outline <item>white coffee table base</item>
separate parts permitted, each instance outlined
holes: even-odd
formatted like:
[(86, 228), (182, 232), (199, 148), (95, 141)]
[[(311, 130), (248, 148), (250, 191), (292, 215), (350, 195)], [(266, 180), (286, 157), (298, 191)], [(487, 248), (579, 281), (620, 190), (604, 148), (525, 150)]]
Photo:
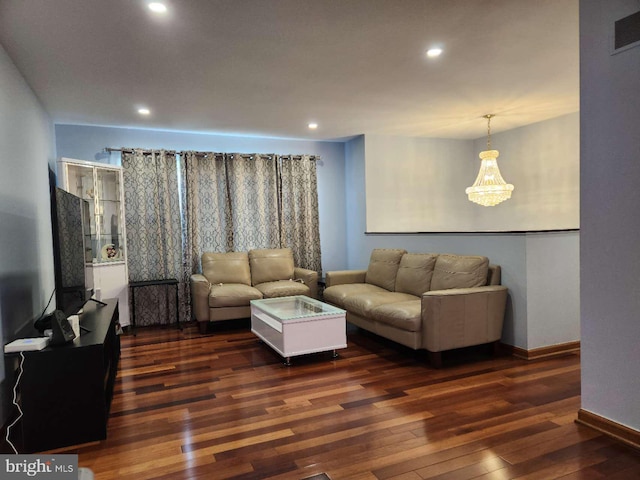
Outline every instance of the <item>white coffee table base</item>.
[(307, 354), (329, 351), (333, 351), (333, 358), (338, 358), (337, 349), (346, 348), (346, 323), (344, 311), (339, 311), (331, 315), (323, 314), (306, 316), (302, 318), (280, 319), (266, 312), (252, 302), (251, 311), (251, 331), (285, 359), (285, 365), (291, 365), (291, 357)]

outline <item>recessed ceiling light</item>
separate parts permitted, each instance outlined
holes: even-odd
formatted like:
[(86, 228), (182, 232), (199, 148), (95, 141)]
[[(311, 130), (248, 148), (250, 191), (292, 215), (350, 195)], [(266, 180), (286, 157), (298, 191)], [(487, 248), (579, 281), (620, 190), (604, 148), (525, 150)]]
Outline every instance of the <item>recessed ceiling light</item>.
[(426, 53), (426, 55), (430, 58), (434, 58), (440, 56), (443, 51), (441, 48), (430, 48)]
[(139, 108), (138, 111), (139, 114), (142, 115), (148, 115), (150, 114), (150, 110), (147, 108)]
[(314, 130), (318, 128), (318, 124), (314, 122), (308, 124), (308, 128)]
[(148, 4), (148, 8), (152, 11), (156, 13), (165, 13), (167, 12), (167, 8), (163, 3), (157, 2), (153, 2)]

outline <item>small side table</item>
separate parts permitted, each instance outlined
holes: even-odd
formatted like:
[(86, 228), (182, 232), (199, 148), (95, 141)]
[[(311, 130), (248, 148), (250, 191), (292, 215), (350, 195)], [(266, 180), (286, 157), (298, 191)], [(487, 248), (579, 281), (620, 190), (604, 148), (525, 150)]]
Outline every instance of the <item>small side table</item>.
[(323, 275), (322, 277), (319, 277), (317, 282), (318, 286), (318, 300), (323, 301), (323, 294), (326, 287), (326, 279)]
[[(134, 336), (136, 335), (135, 330), (136, 326), (135, 305), (135, 290), (138, 288), (152, 286), (175, 286), (175, 295), (176, 309), (175, 313), (176, 325), (178, 329), (182, 329), (179, 318), (179, 283), (177, 279), (173, 278), (169, 279), (163, 279), (143, 281), (131, 282), (128, 284), (131, 289), (132, 299), (132, 328)], [(168, 307), (168, 296), (167, 298), (167, 309)]]

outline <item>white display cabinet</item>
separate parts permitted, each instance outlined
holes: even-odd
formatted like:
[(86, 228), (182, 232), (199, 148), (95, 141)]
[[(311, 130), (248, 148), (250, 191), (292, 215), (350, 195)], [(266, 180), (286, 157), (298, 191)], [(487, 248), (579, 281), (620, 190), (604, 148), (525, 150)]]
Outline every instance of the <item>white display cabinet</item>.
[(58, 162), (58, 182), (60, 187), (69, 192), (88, 201), (90, 205), (91, 216), (90, 221), (90, 230), (85, 237), (85, 244), (91, 247), (90, 258), (86, 265), (86, 275), (87, 287), (93, 289), (98, 300), (102, 298), (117, 298), (119, 302), (119, 322), (121, 326), (129, 326), (128, 278), (125, 223), (124, 218), (124, 198), (122, 168), (114, 165), (67, 158), (61, 158)]

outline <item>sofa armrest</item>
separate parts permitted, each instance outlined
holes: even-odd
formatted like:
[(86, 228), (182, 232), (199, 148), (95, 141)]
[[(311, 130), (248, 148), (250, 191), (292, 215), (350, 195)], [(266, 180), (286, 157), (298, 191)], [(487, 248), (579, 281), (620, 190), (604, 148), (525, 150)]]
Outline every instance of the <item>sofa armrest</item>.
[(422, 296), (422, 347), (432, 352), (439, 352), (452, 349), (494, 342), (501, 338), (508, 291), (508, 287), (498, 285), (471, 288), (451, 289), (425, 292)]
[(211, 284), (203, 274), (193, 274), (190, 278), (191, 295), (192, 311), (193, 315), (197, 321), (202, 322), (209, 321), (209, 293)]
[(336, 285), (355, 283), (365, 283), (366, 274), (367, 270), (344, 270), (340, 271), (333, 271), (327, 272), (325, 276), (326, 288)]
[(310, 290), (310, 296), (316, 300), (318, 296), (318, 272), (309, 269), (305, 269), (300, 267), (294, 267), (294, 278), (297, 280), (302, 280), (304, 284), (308, 286)]

